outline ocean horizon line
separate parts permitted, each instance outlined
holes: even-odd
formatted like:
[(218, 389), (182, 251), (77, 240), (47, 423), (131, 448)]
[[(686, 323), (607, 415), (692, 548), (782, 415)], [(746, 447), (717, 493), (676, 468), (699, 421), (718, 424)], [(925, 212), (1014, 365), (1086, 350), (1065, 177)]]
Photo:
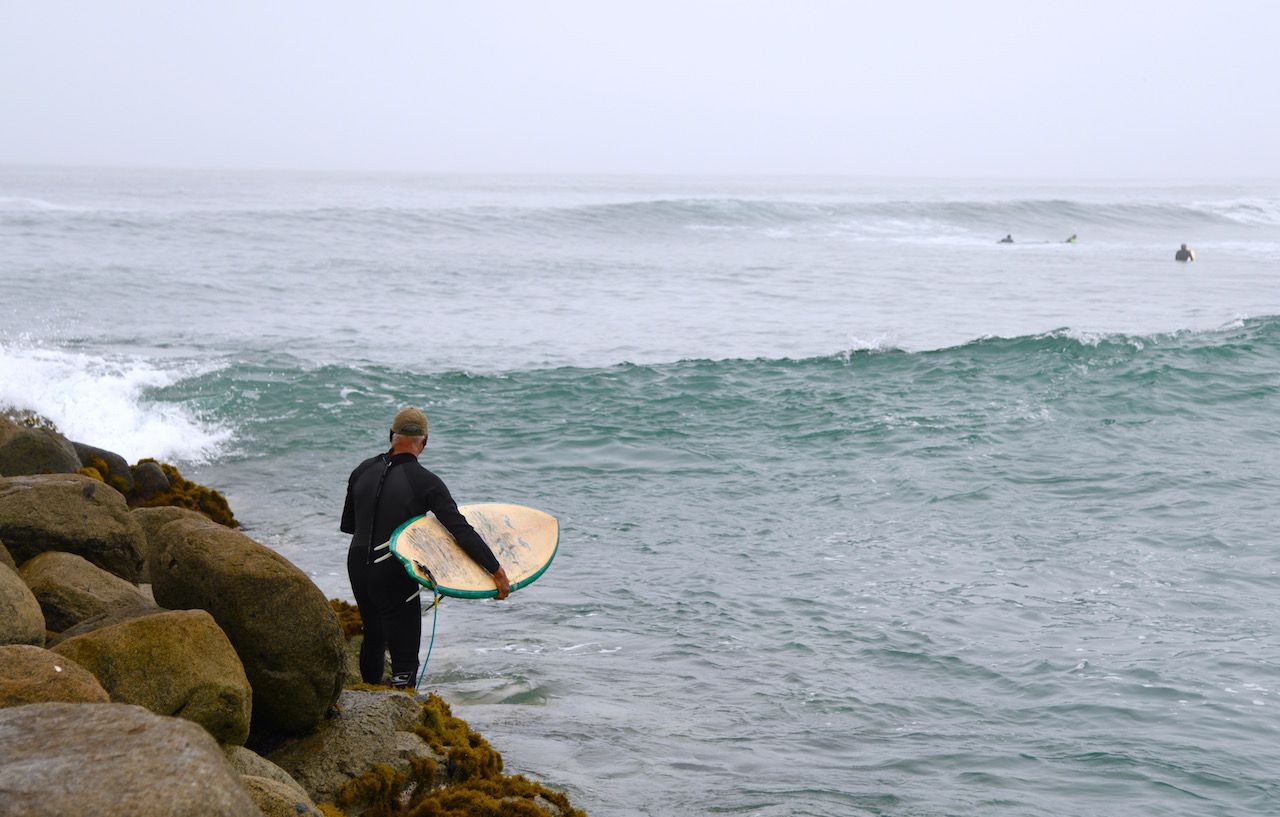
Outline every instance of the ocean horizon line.
[(807, 172), (754, 170), (705, 172), (686, 170), (598, 170), (584, 169), (562, 170), (396, 168), (381, 166), (298, 166), (239, 164), (100, 162), (0, 161), (0, 171), (58, 171), (263, 174), (283, 176), (322, 176), (364, 178), (371, 176), (415, 177), (466, 180), (504, 179), (529, 180), (708, 181), (840, 182), (886, 184), (978, 184), (1020, 186), (1101, 187), (1111, 186), (1179, 189), (1212, 186), (1259, 186), (1280, 185), (1280, 176), (1232, 176), (1180, 174), (1176, 177), (1134, 176), (978, 174), (897, 174), (811, 171)]

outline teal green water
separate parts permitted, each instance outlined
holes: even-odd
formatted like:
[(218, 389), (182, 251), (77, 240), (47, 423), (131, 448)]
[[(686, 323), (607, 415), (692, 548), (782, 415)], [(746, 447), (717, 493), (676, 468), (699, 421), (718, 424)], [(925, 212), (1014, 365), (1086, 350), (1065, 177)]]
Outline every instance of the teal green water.
[(238, 425), (246, 453), (203, 469), (205, 479), (233, 487), (233, 503), (248, 519), (280, 518), (282, 552), (314, 570), (331, 593), (346, 592), (333, 527), (344, 468), (381, 442), (376, 430), (390, 407), (418, 395), (436, 420), (426, 459), (467, 500), (496, 498), (542, 505), (562, 519), (564, 547), (551, 574), (509, 606), (446, 604), (431, 675), (526, 769), (553, 777), (611, 813), (644, 813), (889, 814), (1264, 814), (1280, 804), (1275, 782), (1278, 667), (1275, 501), (1280, 484), (1280, 320), (1268, 318), (1209, 333), (1076, 340), (1064, 333), (981, 342), (929, 353), (867, 352), (804, 360), (690, 361), (665, 365), (531, 371), (488, 376), (234, 366), (159, 394)]
[[(338, 519), (349, 469), (384, 446), (389, 417), (406, 402), (426, 408), (433, 425), (425, 460), (462, 502), (498, 500), (540, 507), (561, 519), (561, 547), (551, 571), (504, 603), (445, 601), (426, 678), (521, 771), (563, 789), (594, 816), (721, 814), (772, 816), (1272, 815), (1280, 813), (1280, 579), (1276, 503), (1280, 490), (1280, 190), (1268, 185), (1171, 188), (735, 180), (533, 179), (8, 169), (0, 169), (0, 403), (44, 413), (75, 438), (136, 458), (155, 455), (225, 492), (248, 533), (297, 563), (331, 596), (349, 597)], [(1171, 261), (1183, 240), (1201, 253), (1192, 266)]]

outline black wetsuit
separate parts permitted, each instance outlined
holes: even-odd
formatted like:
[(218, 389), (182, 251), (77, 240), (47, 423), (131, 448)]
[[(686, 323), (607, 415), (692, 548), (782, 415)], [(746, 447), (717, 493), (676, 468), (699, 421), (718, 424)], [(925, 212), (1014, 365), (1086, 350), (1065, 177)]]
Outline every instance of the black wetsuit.
[(360, 657), (360, 672), (365, 683), (381, 684), (384, 650), (391, 650), (392, 686), (411, 685), (418, 668), (418, 651), (421, 634), (421, 600), (415, 594), (419, 587), (393, 555), (379, 562), (373, 562), (390, 551), (371, 549), (389, 540), (393, 532), (407, 520), (431, 511), (470, 556), (490, 574), (500, 568), (497, 559), (461, 513), (442, 480), (419, 464), (416, 457), (407, 453), (391, 456), (386, 452), (363, 462), (350, 474), (341, 523), (341, 531), (353, 534), (348, 554), (348, 573), (363, 622), (364, 635)]

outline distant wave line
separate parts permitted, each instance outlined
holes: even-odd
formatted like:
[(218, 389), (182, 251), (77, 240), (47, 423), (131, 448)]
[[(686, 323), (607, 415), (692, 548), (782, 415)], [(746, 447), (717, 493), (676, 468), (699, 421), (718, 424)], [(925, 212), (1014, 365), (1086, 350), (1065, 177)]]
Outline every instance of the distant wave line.
[(603, 372), (635, 370), (659, 372), (691, 366), (772, 366), (845, 365), (864, 358), (944, 356), (956, 354), (1033, 354), (1039, 352), (1075, 350), (1083, 354), (1107, 348), (1127, 348), (1139, 353), (1153, 347), (1213, 348), (1246, 342), (1280, 349), (1280, 315), (1242, 318), (1211, 330), (1183, 329), (1144, 334), (1088, 331), (1066, 327), (1038, 333), (1011, 337), (988, 335), (938, 348), (907, 349), (880, 338), (854, 343), (842, 350), (808, 357), (726, 357), (716, 358), (690, 357), (661, 362), (619, 362), (603, 366), (564, 365), (493, 371), (435, 370), (408, 373), (393, 366), (365, 362), (358, 365), (310, 362), (277, 355), (260, 361), (224, 361), (218, 369), (189, 373), (188, 377), (222, 379), (256, 378), (258, 373), (292, 371), (302, 379), (316, 379), (331, 383), (343, 383), (355, 391), (378, 390), (377, 384), (408, 375), (458, 383), (522, 376), (572, 376)]
[(599, 230), (632, 230), (638, 227), (678, 229), (728, 228), (897, 222), (902, 226), (926, 224), (970, 228), (1046, 226), (1066, 226), (1078, 230), (1085, 225), (1178, 227), (1206, 223), (1264, 226), (1280, 225), (1280, 198), (1261, 197), (1187, 202), (1140, 202), (1096, 203), (1067, 199), (954, 200), (932, 201), (897, 200), (824, 202), (741, 198), (668, 198), (544, 207), (496, 205), (436, 207), (375, 205), (371, 206), (275, 207), (86, 208), (66, 207), (36, 199), (0, 198), (0, 212), (43, 213), (77, 218), (130, 217), (143, 221), (194, 218), (273, 218), (309, 221), (349, 220), (470, 230), (525, 229), (533, 225)]

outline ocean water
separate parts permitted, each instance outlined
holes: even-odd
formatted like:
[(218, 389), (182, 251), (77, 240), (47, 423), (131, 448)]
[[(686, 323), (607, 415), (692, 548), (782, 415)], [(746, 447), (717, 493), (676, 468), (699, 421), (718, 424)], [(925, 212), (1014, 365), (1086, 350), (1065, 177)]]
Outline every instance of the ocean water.
[[(349, 598), (338, 519), (348, 470), (383, 446), (390, 415), (405, 402), (425, 407), (433, 424), (425, 459), (462, 501), (504, 500), (542, 507), (562, 520), (561, 553), (542, 580), (503, 603), (445, 601), (426, 680), (505, 755), (508, 769), (548, 781), (593, 815), (1271, 815), (1280, 813), (1280, 525), (1280, 184), (1184, 187), (780, 179), (483, 178), (7, 168), (0, 173), (0, 403), (44, 413), (73, 437), (136, 458), (155, 455), (225, 492), (248, 533), (296, 562), (331, 596)], [(1171, 260), (1182, 241), (1200, 252), (1195, 265)]]

